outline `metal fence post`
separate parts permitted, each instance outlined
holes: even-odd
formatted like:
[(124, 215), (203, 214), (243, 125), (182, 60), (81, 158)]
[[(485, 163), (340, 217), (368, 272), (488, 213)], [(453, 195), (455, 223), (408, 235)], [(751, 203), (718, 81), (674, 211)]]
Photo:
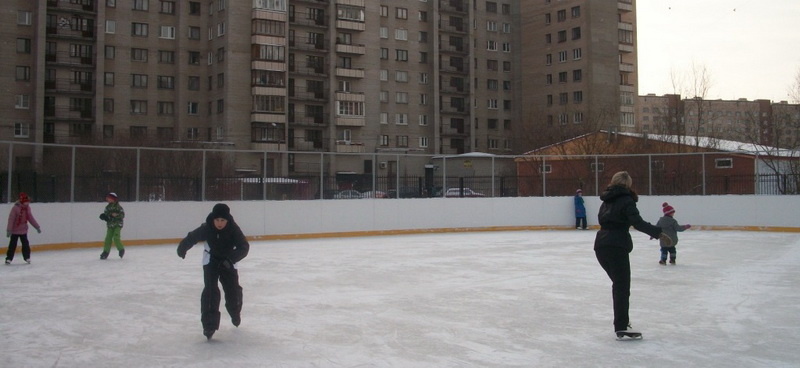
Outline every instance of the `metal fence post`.
[(652, 160), (652, 155), (648, 155), (648, 175), (649, 189), (648, 194), (652, 196), (652, 188), (653, 184), (652, 177), (652, 165), (653, 167)]
[(595, 195), (600, 195), (599, 173), (599, 156), (596, 155), (594, 156), (595, 160), (595, 166), (594, 170), (595, 174)]
[(542, 162), (540, 170), (542, 173), (542, 197), (546, 197), (546, 178), (547, 174), (546, 169), (546, 158), (544, 155), (542, 158)]
[(205, 201), (206, 183), (206, 149), (202, 150), (202, 165), (201, 176), (202, 174), (201, 181), (201, 201)]
[(8, 150), (8, 166), (7, 189), (7, 202), (12, 204), (12, 199), (11, 190), (12, 182), (13, 160), (13, 143), (10, 143)]
[(76, 171), (76, 147), (72, 145), (71, 150), (71, 166), (70, 189), (70, 201), (71, 203), (75, 202), (75, 193)]
[(135, 188), (136, 192), (135, 197), (135, 201), (137, 202), (139, 201), (140, 185), (140, 173), (141, 169), (140, 162), (141, 149), (137, 147), (136, 152), (136, 175)]
[(706, 166), (705, 159), (705, 153), (703, 153), (702, 155), (701, 153), (702, 167), (702, 191), (703, 195), (706, 195), (706, 171), (705, 164)]

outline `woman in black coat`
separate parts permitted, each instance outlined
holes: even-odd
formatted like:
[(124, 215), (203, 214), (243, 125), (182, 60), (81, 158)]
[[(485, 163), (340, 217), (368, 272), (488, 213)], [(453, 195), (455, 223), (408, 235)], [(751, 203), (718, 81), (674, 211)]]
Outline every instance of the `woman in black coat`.
[(640, 338), (642, 334), (632, 331), (628, 331), (629, 325), (630, 269), (629, 254), (634, 246), (628, 229), (632, 226), (639, 231), (671, 243), (671, 239), (659, 228), (647, 222), (642, 219), (636, 206), (639, 197), (631, 190), (632, 180), (628, 172), (622, 171), (614, 175), (607, 189), (599, 196), (603, 203), (600, 208), (598, 215), (600, 229), (596, 235), (594, 250), (598, 261), (608, 275), (612, 282), (612, 290), (614, 314), (614, 328), (618, 338), (629, 337)]
[(225, 306), (231, 318), (232, 324), (238, 327), (241, 321), (242, 289), (239, 283), (236, 263), (246, 257), (249, 251), (249, 243), (231, 215), (229, 206), (218, 202), (207, 217), (206, 222), (196, 229), (188, 233), (178, 246), (177, 251), (179, 257), (185, 258), (186, 253), (192, 246), (201, 241), (206, 241), (203, 260), (204, 280), (204, 287), (201, 297), (201, 319), (204, 335), (209, 339), (219, 327), (220, 321), (219, 307), (221, 298), (218, 282), (222, 284), (225, 295)]

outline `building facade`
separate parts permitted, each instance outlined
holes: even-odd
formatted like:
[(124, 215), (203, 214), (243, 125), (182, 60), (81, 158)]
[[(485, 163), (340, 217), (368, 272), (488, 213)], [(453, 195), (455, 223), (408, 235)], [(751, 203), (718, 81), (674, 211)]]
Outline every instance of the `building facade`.
[[(636, 92), (635, 13), (634, 0), (601, 1), (435, 0), (404, 1), (372, 0), (252, 0), (248, 1), (108, 0), (11, 0), (3, 12), (0, 34), (16, 43), (15, 53), (8, 49), (0, 66), (0, 78), (6, 86), (0, 111), (3, 128), (0, 139), (42, 143), (211, 147), (268, 152), (237, 156), (230, 166), (232, 172), (285, 176), (307, 173), (340, 172), (391, 174), (408, 170), (421, 172), (428, 159), (400, 163), (393, 155), (412, 153), (431, 155), (483, 152), (511, 155), (535, 144), (535, 137), (561, 137), (575, 132), (571, 127), (626, 126), (631, 119)], [(23, 148), (14, 152), (16, 169), (37, 169), (48, 154), (41, 148)], [(340, 154), (322, 160), (307, 152)]]
[(683, 98), (679, 95), (667, 95), (659, 96), (650, 94), (638, 97), (637, 132), (694, 137), (706, 137), (744, 142), (790, 149), (800, 149), (800, 105), (783, 101), (775, 103), (768, 100), (712, 100)]
[(635, 101), (638, 94), (637, 81), (636, 23), (635, 2), (631, 0), (603, 1), (577, 0), (520, 1), (522, 20), (522, 60), (519, 71), (522, 106), (521, 115), (528, 129), (520, 135), (538, 140), (542, 146), (600, 129), (624, 131), (633, 131), (635, 119)]

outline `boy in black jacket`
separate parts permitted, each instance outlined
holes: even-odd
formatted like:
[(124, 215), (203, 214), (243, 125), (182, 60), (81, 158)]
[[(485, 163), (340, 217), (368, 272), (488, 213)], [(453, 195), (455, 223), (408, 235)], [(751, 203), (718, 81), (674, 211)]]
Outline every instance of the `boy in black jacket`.
[(238, 327), (241, 321), (242, 289), (239, 283), (236, 263), (246, 257), (249, 251), (249, 244), (241, 230), (234, 220), (227, 205), (218, 202), (207, 217), (206, 222), (196, 229), (188, 233), (178, 246), (177, 253), (181, 258), (185, 258), (186, 253), (192, 246), (201, 241), (206, 241), (203, 260), (204, 278), (204, 287), (201, 297), (201, 320), (203, 327), (203, 333), (209, 340), (219, 327), (220, 321), (219, 305), (221, 298), (218, 282), (222, 284), (225, 295), (225, 306), (231, 318), (232, 324)]

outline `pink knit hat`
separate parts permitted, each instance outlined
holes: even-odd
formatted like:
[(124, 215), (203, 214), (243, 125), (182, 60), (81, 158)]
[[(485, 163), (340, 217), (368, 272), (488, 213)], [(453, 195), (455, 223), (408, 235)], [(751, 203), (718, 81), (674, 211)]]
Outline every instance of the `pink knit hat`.
[(675, 211), (675, 209), (670, 205), (666, 202), (665, 201), (662, 205), (662, 210), (664, 215), (670, 215), (674, 213)]

